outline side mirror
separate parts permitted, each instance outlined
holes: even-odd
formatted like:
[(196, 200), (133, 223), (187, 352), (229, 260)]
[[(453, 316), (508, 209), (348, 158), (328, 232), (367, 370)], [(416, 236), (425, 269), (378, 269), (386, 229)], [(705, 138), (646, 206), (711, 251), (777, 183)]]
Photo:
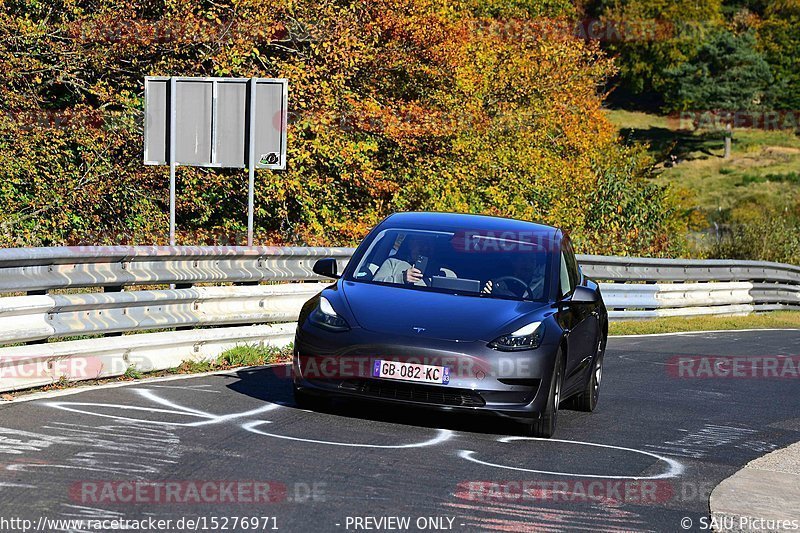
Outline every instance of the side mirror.
[(578, 303), (589, 304), (599, 302), (599, 295), (596, 291), (584, 286), (577, 286), (572, 295), (567, 301), (566, 303)]
[(335, 279), (339, 278), (337, 261), (333, 258), (324, 258), (316, 261), (313, 267), (313, 272), (319, 275)]

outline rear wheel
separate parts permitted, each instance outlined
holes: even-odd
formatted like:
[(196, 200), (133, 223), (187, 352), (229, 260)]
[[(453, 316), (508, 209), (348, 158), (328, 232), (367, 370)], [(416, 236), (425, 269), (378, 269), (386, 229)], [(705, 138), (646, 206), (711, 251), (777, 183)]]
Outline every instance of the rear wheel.
[(602, 378), (603, 366), (603, 360), (606, 338), (601, 338), (598, 345), (591, 372), (583, 391), (572, 400), (572, 404), (577, 411), (592, 412), (596, 407), (599, 396), (599, 390)]
[(556, 358), (554, 371), (551, 380), (547, 404), (545, 410), (538, 419), (526, 424), (526, 434), (532, 437), (549, 438), (555, 433), (559, 404), (561, 400), (561, 390), (563, 382), (563, 362), (560, 348)]

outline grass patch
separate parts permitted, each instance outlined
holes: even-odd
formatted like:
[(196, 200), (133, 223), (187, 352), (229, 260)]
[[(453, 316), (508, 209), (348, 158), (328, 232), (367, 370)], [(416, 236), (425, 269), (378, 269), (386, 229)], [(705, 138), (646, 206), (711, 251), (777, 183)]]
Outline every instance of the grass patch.
[(246, 366), (257, 366), (291, 361), (292, 345), (282, 348), (265, 345), (254, 344), (252, 345), (238, 345), (223, 352), (214, 361), (184, 361), (177, 369), (178, 373), (193, 373), (214, 371)]
[(135, 365), (130, 365), (126, 370), (122, 377), (126, 379), (130, 379), (131, 380), (135, 379), (139, 379), (143, 376), (142, 372), (136, 369)]
[(656, 183), (687, 192), (688, 209), (695, 209), (707, 219), (709, 228), (713, 222), (727, 222), (729, 213), (734, 219), (744, 214), (791, 211), (795, 210), (800, 195), (800, 136), (790, 131), (769, 131), (753, 129), (735, 129), (733, 133), (731, 158), (722, 159), (724, 138), (722, 131), (705, 129), (693, 130), (690, 124), (668, 117), (639, 112), (608, 110), (608, 118), (618, 129), (622, 141), (629, 144), (647, 144), (649, 152), (658, 163)]
[(800, 311), (777, 311), (775, 312), (761, 313), (744, 316), (709, 316), (687, 317), (670, 317), (647, 320), (629, 321), (613, 321), (609, 323), (609, 335), (632, 335), (696, 331), (719, 330), (787, 328), (800, 329)]

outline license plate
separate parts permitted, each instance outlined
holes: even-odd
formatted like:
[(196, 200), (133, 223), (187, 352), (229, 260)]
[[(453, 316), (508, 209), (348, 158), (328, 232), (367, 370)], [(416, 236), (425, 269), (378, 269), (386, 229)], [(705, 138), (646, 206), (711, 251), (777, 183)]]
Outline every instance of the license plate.
[(449, 367), (438, 366), (391, 361), (375, 360), (373, 367), (373, 377), (380, 378), (409, 381), (431, 383), (447, 385), (450, 380)]

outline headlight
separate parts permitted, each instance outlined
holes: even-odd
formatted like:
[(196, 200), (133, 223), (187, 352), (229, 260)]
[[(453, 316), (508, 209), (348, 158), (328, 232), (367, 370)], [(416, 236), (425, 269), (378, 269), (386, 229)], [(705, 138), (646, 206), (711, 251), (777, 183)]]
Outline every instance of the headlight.
[(500, 337), (489, 343), (489, 347), (504, 351), (512, 351), (533, 349), (539, 346), (543, 337), (543, 332), (544, 328), (540, 322), (534, 322), (520, 328), (514, 332)]
[(309, 316), (309, 320), (314, 324), (325, 329), (336, 331), (345, 331), (350, 329), (349, 325), (342, 317), (338, 316), (330, 302), (324, 297), (320, 297), (318, 306)]

